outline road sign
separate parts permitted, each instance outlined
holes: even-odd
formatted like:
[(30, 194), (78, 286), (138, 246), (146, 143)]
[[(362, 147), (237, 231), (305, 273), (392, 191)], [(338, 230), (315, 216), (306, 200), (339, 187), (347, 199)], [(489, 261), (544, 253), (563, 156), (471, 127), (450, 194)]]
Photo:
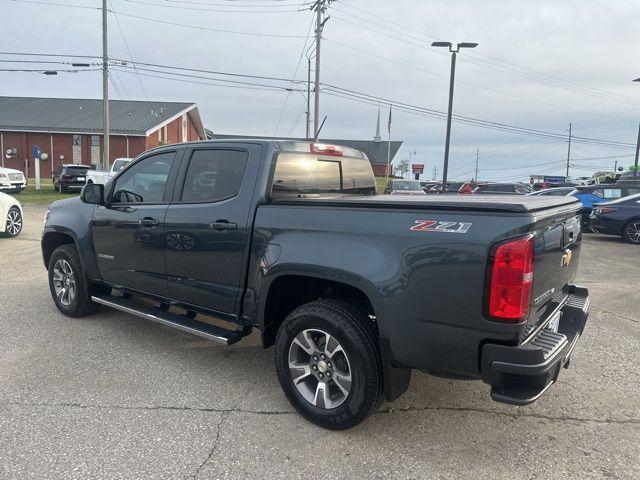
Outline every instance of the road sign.
[(412, 173), (417, 174), (423, 174), (424, 170), (424, 164), (412, 164)]
[(35, 144), (37, 145), (33, 145), (32, 151), (32, 155), (34, 159), (39, 159), (41, 154), (41, 151), (39, 145)]

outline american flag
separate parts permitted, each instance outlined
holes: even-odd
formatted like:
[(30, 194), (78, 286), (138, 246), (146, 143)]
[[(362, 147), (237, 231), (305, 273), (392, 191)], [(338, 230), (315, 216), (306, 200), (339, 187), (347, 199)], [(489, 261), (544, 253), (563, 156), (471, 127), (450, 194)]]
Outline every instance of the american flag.
[(389, 113), (388, 124), (388, 131), (390, 134), (391, 129), (392, 119), (392, 105), (390, 105)]

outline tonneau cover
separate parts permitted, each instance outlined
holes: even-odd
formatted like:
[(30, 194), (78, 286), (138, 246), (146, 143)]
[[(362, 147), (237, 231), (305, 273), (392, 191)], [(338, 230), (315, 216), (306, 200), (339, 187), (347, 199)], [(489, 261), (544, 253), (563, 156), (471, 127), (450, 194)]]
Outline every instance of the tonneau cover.
[(421, 196), (413, 195), (397, 195), (349, 196), (335, 197), (327, 196), (323, 197), (281, 198), (273, 201), (274, 204), (307, 204), (333, 206), (353, 206), (398, 208), (441, 209), (483, 211), (497, 211), (523, 213), (534, 212), (564, 206), (578, 206), (580, 202), (572, 196), (487, 195), (434, 195)]

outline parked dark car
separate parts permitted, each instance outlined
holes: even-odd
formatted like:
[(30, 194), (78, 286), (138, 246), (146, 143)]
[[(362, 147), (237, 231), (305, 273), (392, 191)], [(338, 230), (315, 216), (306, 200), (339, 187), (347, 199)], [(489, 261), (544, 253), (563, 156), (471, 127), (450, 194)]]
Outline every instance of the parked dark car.
[[(306, 142), (237, 139), (176, 144), (149, 150), (128, 165), (106, 184), (86, 184), (80, 197), (55, 201), (46, 213), (41, 244), (53, 303), (65, 316), (84, 317), (102, 305), (227, 345), (239, 341), (258, 328), (263, 347), (275, 346), (273, 371), (290, 403), (307, 419), (329, 429), (351, 428), (372, 414), (384, 400), (394, 401), (408, 388), (412, 368), (444, 377), (483, 379), (493, 400), (516, 405), (530, 404), (550, 389), (569, 362), (587, 321), (589, 300), (587, 288), (574, 285), (581, 249), (579, 202), (571, 197), (431, 195), (377, 195), (372, 166), (365, 154), (352, 148)], [(82, 323), (73, 321), (64, 328), (82, 329)], [(252, 382), (251, 378), (235, 376), (233, 382)]]
[(568, 187), (563, 187), (549, 188), (528, 193), (528, 195), (537, 196), (567, 196), (576, 189), (573, 185)]
[(385, 194), (396, 195), (426, 195), (422, 188), (419, 181), (415, 180), (405, 180), (391, 179), (388, 183), (385, 189)]
[(473, 190), (472, 194), (495, 194), (518, 195), (524, 195), (529, 193), (532, 191), (530, 186), (522, 183), (487, 183), (476, 186)]
[(86, 177), (90, 167), (85, 165), (77, 165), (74, 164), (70, 165), (63, 165), (53, 172), (52, 177), (53, 180), (54, 190), (64, 193), (70, 190), (81, 190), (86, 183)]
[(579, 187), (569, 194), (579, 199), (582, 204), (582, 208), (581, 213), (583, 225), (583, 229), (587, 230), (591, 230), (591, 214), (595, 203), (610, 201), (640, 193), (640, 182), (623, 182), (625, 183), (591, 185), (586, 187)]
[(620, 236), (626, 241), (640, 246), (640, 193), (609, 202), (595, 204), (591, 216), (591, 225), (597, 232), (610, 235)]

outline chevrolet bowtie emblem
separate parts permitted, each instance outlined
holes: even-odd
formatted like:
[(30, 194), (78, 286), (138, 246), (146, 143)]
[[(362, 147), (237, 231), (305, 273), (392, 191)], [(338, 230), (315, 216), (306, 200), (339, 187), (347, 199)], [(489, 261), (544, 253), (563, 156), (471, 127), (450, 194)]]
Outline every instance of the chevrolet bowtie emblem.
[(572, 259), (572, 250), (567, 249), (564, 253), (561, 260), (561, 267), (566, 267), (571, 263)]

